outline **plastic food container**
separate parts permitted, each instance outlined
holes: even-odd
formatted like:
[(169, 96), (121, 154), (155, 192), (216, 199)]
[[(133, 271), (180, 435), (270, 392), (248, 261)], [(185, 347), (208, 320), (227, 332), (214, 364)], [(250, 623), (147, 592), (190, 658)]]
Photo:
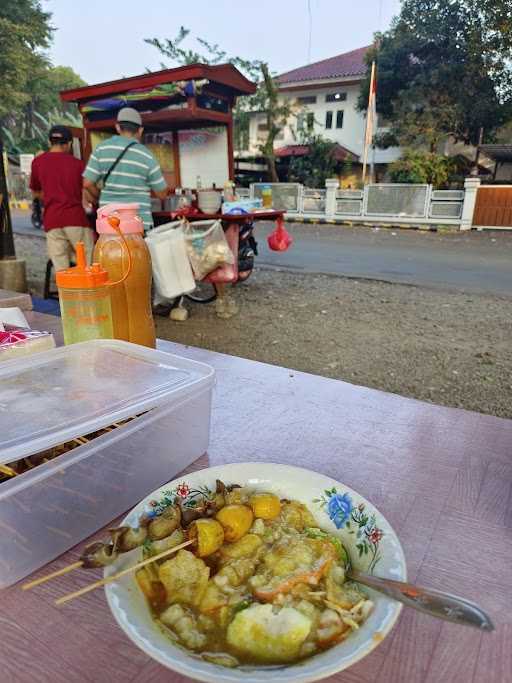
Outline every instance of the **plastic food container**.
[(170, 480), (205, 452), (208, 446), (214, 370), (209, 366), (159, 351), (117, 340), (94, 340), (80, 343), (0, 364), (0, 464), (11, 463), (71, 440), (89, 435), (130, 418), (134, 419), (30, 470), (0, 483), (0, 589), (20, 580), (107, 524), (154, 489)]
[(26, 356), (45, 351), (55, 347), (55, 341), (53, 335), (47, 332), (41, 332), (27, 329), (7, 332), (0, 332), (0, 361), (12, 360), (24, 356)]

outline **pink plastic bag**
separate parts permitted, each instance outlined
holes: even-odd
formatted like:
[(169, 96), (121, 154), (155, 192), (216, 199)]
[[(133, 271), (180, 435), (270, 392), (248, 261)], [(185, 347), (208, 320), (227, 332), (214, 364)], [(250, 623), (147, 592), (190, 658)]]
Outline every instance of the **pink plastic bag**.
[(235, 260), (234, 255), (226, 238), (220, 221), (210, 221), (206, 220), (185, 224), (184, 235), (188, 257), (196, 280), (203, 280), (209, 273), (213, 273), (227, 265), (233, 267)]
[(277, 219), (277, 225), (275, 231), (270, 234), (267, 239), (269, 248), (275, 251), (285, 251), (289, 248), (293, 241), (292, 237), (286, 230), (284, 226), (284, 222), (282, 218)]
[[(225, 264), (218, 268), (208, 275), (206, 276), (205, 281), (215, 283), (235, 283), (238, 279), (238, 261), (235, 257), (233, 264)], [(225, 234), (228, 244), (233, 254), (238, 254), (239, 233), (238, 224), (228, 226)]]

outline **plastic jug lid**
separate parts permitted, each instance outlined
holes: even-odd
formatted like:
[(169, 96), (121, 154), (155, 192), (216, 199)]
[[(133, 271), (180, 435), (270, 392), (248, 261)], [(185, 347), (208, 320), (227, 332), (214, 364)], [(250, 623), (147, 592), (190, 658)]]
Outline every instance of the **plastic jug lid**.
[(86, 266), (85, 252), (83, 242), (77, 242), (76, 247), (77, 265), (61, 271), (57, 271), (56, 276), (56, 283), (59, 288), (80, 289), (98, 288), (108, 284), (108, 272), (102, 268), (99, 263), (95, 263), (90, 266)]
[[(144, 234), (144, 225), (139, 213), (140, 204), (136, 203), (122, 204), (116, 203), (103, 205), (98, 211), (96, 225), (96, 229), (99, 234), (119, 234), (118, 230), (125, 234)], [(117, 231), (112, 222), (113, 220), (118, 229)]]

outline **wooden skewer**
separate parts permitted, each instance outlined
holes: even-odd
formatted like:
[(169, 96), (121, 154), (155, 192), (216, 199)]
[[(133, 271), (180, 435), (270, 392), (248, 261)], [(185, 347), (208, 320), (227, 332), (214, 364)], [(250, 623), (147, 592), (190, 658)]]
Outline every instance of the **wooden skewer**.
[(46, 582), (52, 579), (65, 574), (79, 568), (83, 565), (83, 561), (77, 561), (61, 569), (51, 573), (47, 575), (26, 583), (21, 586), (22, 590), (28, 590), (36, 586)]
[(6, 465), (0, 465), (0, 473), (4, 474), (4, 475), (12, 477), (17, 476), (17, 472), (12, 468)]
[(55, 605), (61, 605), (69, 601), (87, 593), (97, 588), (115, 581), (125, 575), (141, 568), (175, 552), (190, 545), (196, 541), (194, 540), (189, 540), (163, 552), (155, 556), (142, 561), (109, 577), (99, 580), (79, 590), (61, 597), (55, 601)]

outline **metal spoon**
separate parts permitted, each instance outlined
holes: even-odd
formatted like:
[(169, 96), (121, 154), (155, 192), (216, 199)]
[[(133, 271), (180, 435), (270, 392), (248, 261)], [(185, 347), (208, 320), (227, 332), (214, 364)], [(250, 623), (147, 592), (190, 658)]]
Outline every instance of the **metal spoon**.
[(477, 605), (463, 598), (433, 589), (426, 589), (409, 583), (371, 576), (350, 568), (345, 573), (348, 578), (372, 588), (410, 607), (435, 617), (463, 625), (467, 625), (489, 632), (494, 630), (494, 626), (489, 616)]

